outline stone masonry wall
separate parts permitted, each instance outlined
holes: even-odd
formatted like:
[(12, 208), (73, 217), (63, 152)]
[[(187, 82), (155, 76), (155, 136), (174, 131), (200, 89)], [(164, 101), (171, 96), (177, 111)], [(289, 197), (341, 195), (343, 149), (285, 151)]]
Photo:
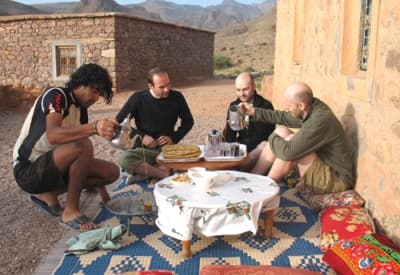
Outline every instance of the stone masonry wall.
[(213, 53), (214, 33), (155, 21), (150, 21), (131, 16), (115, 13), (98, 13), (96, 14), (49, 15), (39, 15), (0, 17), (0, 73), (0, 86), (6, 86), (21, 87), (29, 90), (40, 91), (49, 86), (64, 85), (67, 79), (54, 77), (52, 73), (54, 65), (53, 50), (56, 44), (64, 44), (75, 43), (80, 49), (80, 64), (87, 63), (96, 63), (107, 68), (112, 76), (115, 90), (130, 89), (134, 88), (138, 79), (143, 79), (148, 69), (154, 66), (160, 66), (166, 68), (170, 73), (172, 77), (210, 77), (213, 73)]
[(2, 42), (0, 45), (0, 85), (6, 85), (21, 86), (28, 89), (35, 88), (41, 90), (48, 86), (57, 85), (64, 85), (66, 79), (53, 79), (52, 72), (53, 63), (52, 50), (54, 43), (63, 42), (78, 42), (80, 46), (80, 53), (81, 63), (87, 63), (92, 62), (108, 68), (109, 72), (115, 75), (114, 61), (112, 57), (102, 55), (102, 52), (114, 49), (114, 17), (110, 16), (81, 15), (77, 16), (71, 15), (65, 16), (55, 15), (57, 16), (27, 16), (5, 17), (0, 18), (0, 39)]
[(156, 66), (166, 69), (169, 73), (172, 82), (175, 83), (184, 78), (212, 77), (213, 73), (213, 61), (214, 33), (206, 31), (202, 31), (170, 24), (162, 24), (158, 22), (147, 21), (125, 16), (120, 16), (116, 18), (116, 28), (115, 41), (117, 50), (116, 55), (116, 70), (117, 84), (119, 87), (128, 88), (132, 85), (139, 87), (144, 81), (148, 70)]

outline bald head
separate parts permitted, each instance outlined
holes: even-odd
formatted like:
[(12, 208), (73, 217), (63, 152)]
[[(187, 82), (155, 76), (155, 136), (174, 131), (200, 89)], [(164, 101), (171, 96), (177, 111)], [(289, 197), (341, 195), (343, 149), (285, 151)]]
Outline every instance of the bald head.
[(244, 72), (239, 74), (235, 80), (236, 93), (241, 102), (250, 102), (250, 104), (253, 100), (254, 95), (255, 91), (255, 83), (253, 78), (250, 73), (246, 72)]
[(303, 103), (307, 106), (308, 106), (312, 105), (313, 93), (311, 89), (308, 85), (303, 82), (299, 81), (294, 81), (296, 82), (291, 83), (286, 89), (284, 93), (287, 98), (295, 103), (300, 104), (298, 103)]
[(284, 98), (285, 100), (286, 110), (292, 113), (293, 116), (297, 118), (304, 119), (307, 115), (311, 107), (313, 99), (313, 94), (311, 88), (307, 84), (297, 81), (292, 83), (285, 89), (284, 93), (285, 97)]

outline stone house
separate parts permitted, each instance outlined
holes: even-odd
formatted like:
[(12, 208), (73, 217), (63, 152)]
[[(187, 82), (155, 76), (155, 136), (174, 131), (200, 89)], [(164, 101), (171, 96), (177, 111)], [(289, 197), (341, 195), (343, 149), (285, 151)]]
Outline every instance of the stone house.
[(147, 71), (154, 66), (159, 66), (166, 69), (174, 83), (183, 78), (204, 78), (213, 76), (213, 59), (214, 37), (213, 32), (144, 19), (119, 13), (94, 13), (92, 14), (32, 15), (0, 17), (0, 85), (8, 85), (21, 86), (25, 88), (41, 90), (48, 86), (57, 85), (63, 85), (73, 70), (83, 63), (96, 63), (107, 68), (111, 74), (116, 91), (143, 87)]
[(300, 80), (308, 83), (313, 90), (315, 96), (327, 102), (342, 122), (349, 136), (357, 168), (356, 189), (366, 201), (366, 206), (370, 211), (380, 229), (400, 244), (400, 85), (400, 1), (396, 0), (352, 0), (322, 1), (300, 0), (277, 0), (277, 9), (275, 66), (272, 89), (265, 89), (264, 93), (279, 108), (283, 107), (283, 90), (291, 81)]

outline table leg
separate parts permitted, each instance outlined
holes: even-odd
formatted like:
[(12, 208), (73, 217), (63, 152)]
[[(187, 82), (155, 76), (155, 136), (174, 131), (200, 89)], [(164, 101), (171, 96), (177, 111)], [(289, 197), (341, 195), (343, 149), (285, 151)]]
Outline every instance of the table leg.
[(127, 223), (128, 236), (132, 235), (131, 234), (130, 229), (131, 219), (133, 218), (129, 216), (127, 217), (128, 223), (127, 221), (128, 225)]
[(191, 240), (188, 240), (180, 242), (182, 243), (182, 249), (181, 256), (187, 258), (191, 256)]
[(272, 231), (273, 221), (273, 217), (274, 215), (273, 210), (269, 210), (265, 212), (264, 224), (264, 228), (265, 238), (266, 238), (268, 239), (272, 237)]

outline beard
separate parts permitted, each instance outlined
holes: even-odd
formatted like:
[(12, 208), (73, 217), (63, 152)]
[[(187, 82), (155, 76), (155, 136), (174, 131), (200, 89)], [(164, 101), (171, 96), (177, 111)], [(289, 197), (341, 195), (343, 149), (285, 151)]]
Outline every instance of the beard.
[(303, 117), (303, 111), (299, 109), (296, 109), (291, 112), (293, 117), (300, 119), (304, 118)]

